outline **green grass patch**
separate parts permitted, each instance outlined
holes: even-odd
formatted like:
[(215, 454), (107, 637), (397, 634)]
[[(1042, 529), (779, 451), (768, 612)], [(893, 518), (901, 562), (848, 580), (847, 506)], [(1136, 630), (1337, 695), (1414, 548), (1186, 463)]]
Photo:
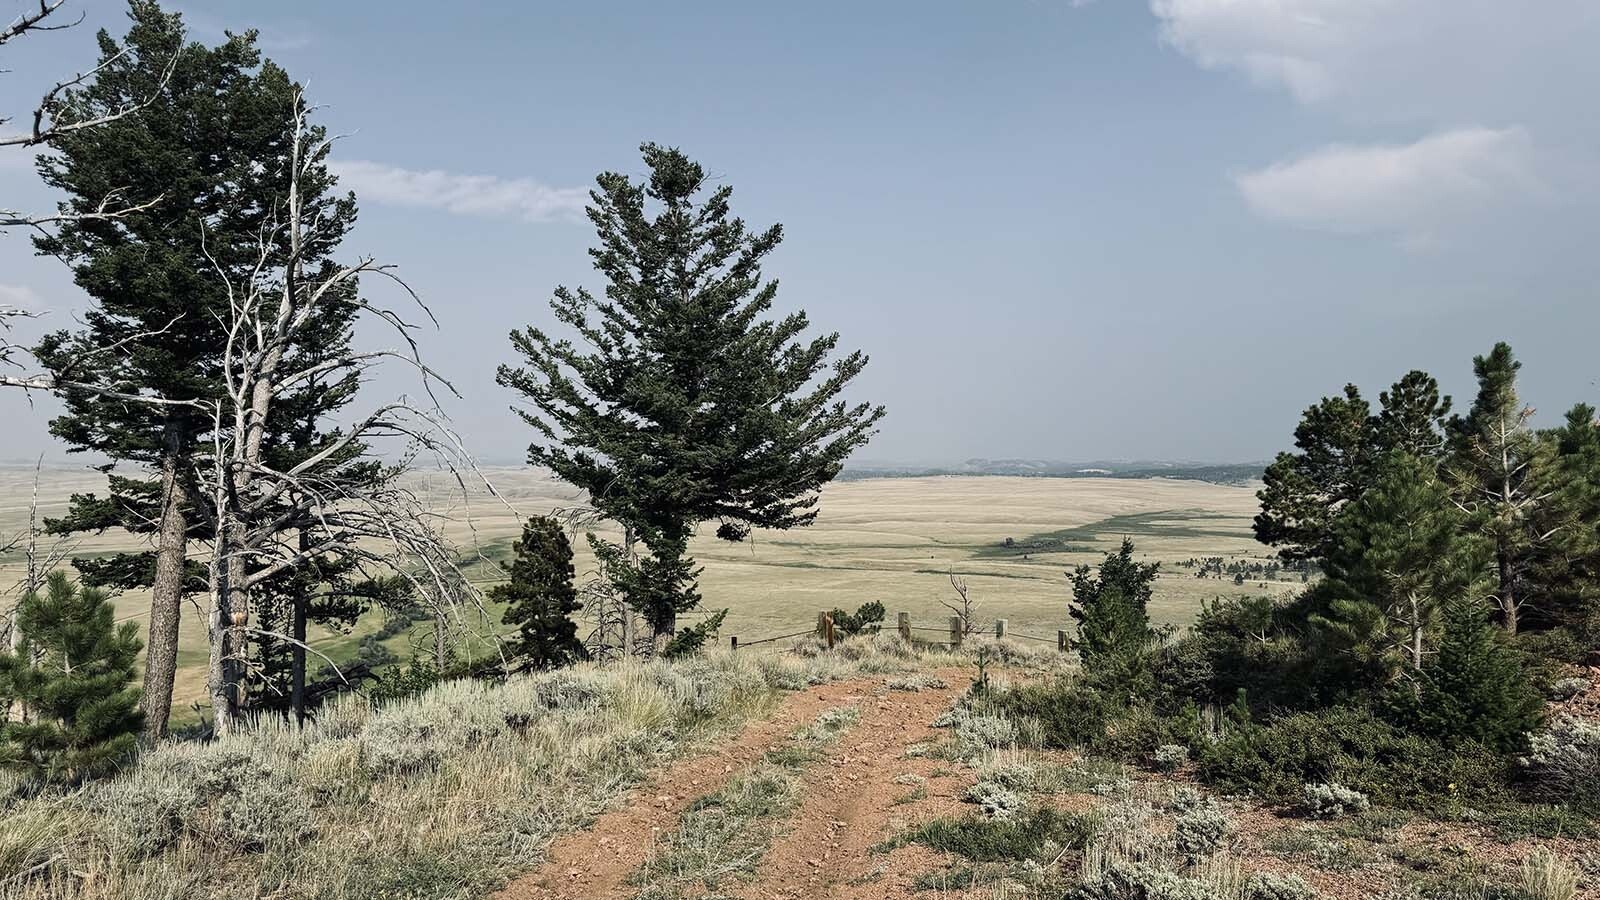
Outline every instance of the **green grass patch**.
[(1085, 817), (1040, 805), (1010, 819), (960, 818), (941, 818), (930, 821), (899, 836), (889, 846), (920, 844), (937, 851), (953, 854), (973, 862), (999, 862), (1035, 859), (1046, 845), (1061, 847), (1082, 847), (1089, 835), (1092, 823)]
[(1012, 539), (1012, 544), (996, 543), (974, 548), (974, 556), (980, 558), (1006, 558), (1038, 553), (1099, 553), (1098, 544), (1110, 537), (1131, 537), (1196, 538), (1215, 537), (1236, 539), (1248, 534), (1243, 530), (1196, 526), (1188, 523), (1199, 521), (1215, 521), (1219, 514), (1204, 509), (1160, 511), (1113, 516), (1084, 525)]

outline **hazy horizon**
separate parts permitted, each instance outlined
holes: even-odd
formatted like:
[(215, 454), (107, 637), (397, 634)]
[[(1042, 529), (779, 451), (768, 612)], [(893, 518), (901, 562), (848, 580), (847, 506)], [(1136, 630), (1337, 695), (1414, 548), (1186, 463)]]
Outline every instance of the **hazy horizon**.
[[(636, 145), (647, 140), (680, 146), (734, 190), (733, 211), (757, 227), (781, 221), (787, 235), (765, 270), (780, 281), (779, 310), (806, 308), (815, 326), (873, 357), (848, 398), (886, 404), (889, 416), (856, 465), (996, 458), (1257, 462), (1287, 447), (1302, 408), (1354, 381), (1372, 398), (1410, 368), (1428, 369), (1461, 404), (1472, 396), (1471, 357), (1507, 339), (1524, 362), (1522, 392), (1549, 425), (1573, 402), (1600, 400), (1590, 345), (1600, 319), (1593, 297), (1600, 261), (1589, 247), (1600, 182), (1600, 120), (1578, 113), (1599, 70), (1600, 6), (1559, 0), (1531, 9), (1481, 0), (1345, 4), (1327, 0), (1188, 0), (755, 6), (730, 3), (439, 9), (429, 4), (182, 3), (195, 39), (216, 43), (224, 28), (260, 27), (262, 50), (307, 85), (331, 132), (352, 133), (334, 152), (345, 185), (359, 195), (362, 219), (342, 251), (398, 264), (442, 323), (419, 334), (425, 354), (465, 395), (445, 405), (470, 449), (487, 462), (515, 464), (532, 436), (493, 377), (496, 364), (514, 361), (508, 331), (553, 322), (546, 302), (556, 285), (601, 289), (585, 252), (594, 236), (580, 209), (598, 171), (642, 172)], [(9, 47), (0, 111), (22, 112), (57, 79), (93, 65), (95, 27), (125, 31), (121, 2), (83, 2), (84, 26)], [(25, 233), (0, 235), (0, 300), (50, 314), (19, 338), (67, 325), (85, 302), (60, 262), (35, 257)], [(0, 459), (80, 461), (46, 433), (53, 400), (0, 391)], [(21, 152), (0, 152), (0, 191), (11, 204), (46, 210), (53, 202)], [(371, 384), (352, 414), (418, 386), (396, 373)]]

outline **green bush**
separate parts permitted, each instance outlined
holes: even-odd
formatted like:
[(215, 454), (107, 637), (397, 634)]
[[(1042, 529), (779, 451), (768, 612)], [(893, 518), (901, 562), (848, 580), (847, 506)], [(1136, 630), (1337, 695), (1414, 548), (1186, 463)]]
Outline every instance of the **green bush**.
[(1323, 645), (1324, 636), (1309, 624), (1311, 617), (1324, 613), (1336, 600), (1345, 599), (1346, 587), (1329, 582), (1319, 582), (1286, 605), (1267, 597), (1219, 598), (1205, 605), (1195, 623), (1182, 638), (1163, 652), (1155, 680), (1172, 700), (1220, 705), (1230, 703), (1243, 691), (1258, 714), (1273, 709), (1304, 709), (1325, 706), (1366, 696), (1383, 681), (1383, 672), (1347, 654), (1333, 653)]
[(870, 601), (859, 606), (855, 613), (851, 613), (841, 608), (835, 608), (831, 613), (836, 631), (846, 636), (853, 636), (870, 631), (877, 631), (886, 616), (886, 608), (880, 601)]
[(1041, 741), (1046, 748), (1065, 749), (1092, 745), (1102, 740), (1117, 712), (1117, 707), (1099, 692), (1064, 681), (1055, 681), (1024, 685), (992, 695), (990, 702), (996, 710), (1014, 720), (1030, 717), (1039, 723)]
[(1480, 802), (1507, 799), (1507, 760), (1471, 742), (1449, 747), (1376, 718), (1370, 711), (1354, 707), (1337, 707), (1319, 712), (1295, 713), (1260, 726), (1244, 725), (1201, 752), (1198, 774), (1208, 783), (1231, 790), (1253, 792), (1280, 803), (1300, 799), (1304, 784), (1337, 782), (1383, 802), (1401, 806), (1430, 806), (1445, 796)]

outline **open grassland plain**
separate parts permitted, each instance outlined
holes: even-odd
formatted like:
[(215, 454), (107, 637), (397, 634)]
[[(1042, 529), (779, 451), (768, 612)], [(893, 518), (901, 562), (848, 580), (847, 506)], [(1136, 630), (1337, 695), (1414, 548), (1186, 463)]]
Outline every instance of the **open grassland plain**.
[[(1294, 592), (1299, 576), (1268, 582), (1198, 577), (1179, 563), (1204, 556), (1267, 561), (1272, 553), (1252, 538), (1250, 523), (1257, 507), (1254, 488), (1165, 479), (1066, 479), (1019, 477), (933, 477), (845, 481), (826, 487), (814, 526), (783, 532), (759, 532), (742, 544), (720, 541), (705, 527), (690, 549), (701, 566), (705, 610), (730, 609), (721, 639), (736, 635), (744, 643), (808, 628), (820, 610), (882, 601), (892, 626), (896, 612), (909, 612), (917, 628), (948, 629), (951, 573), (967, 580), (980, 622), (1006, 618), (1012, 633), (1054, 640), (1057, 629), (1068, 628), (1069, 569), (1098, 560), (1127, 536), (1135, 542), (1139, 559), (1163, 563), (1150, 613), (1157, 622), (1187, 625), (1207, 600), (1220, 595)], [(412, 476), (415, 489), (448, 520), (450, 534), (464, 549), (503, 562), (525, 517), (581, 505), (581, 496), (546, 473), (518, 466), (484, 471), (497, 496), (479, 482), (465, 493), (449, 474), (419, 472)], [(184, 618), (175, 710), (188, 719), (204, 695), (205, 638), (198, 597)], [(44, 468), (38, 486), (40, 515), (60, 515), (72, 493), (104, 492), (104, 477), (90, 468)], [(32, 467), (0, 468), (0, 533), (13, 534), (26, 527), (35, 478)], [(381, 628), (384, 613), (374, 610), (347, 633), (314, 628), (310, 640), (317, 651), (341, 662), (354, 654), (358, 639)], [(110, 532), (74, 537), (75, 556), (145, 548), (142, 537)], [(431, 626), (424, 622), (384, 642), (402, 657), (415, 646), (431, 646)], [(119, 620), (143, 621), (149, 597), (132, 590), (117, 598)], [(0, 555), (0, 584), (14, 584), (23, 574), (22, 553)], [(594, 576), (593, 557), (581, 535), (575, 541), (579, 581)], [(481, 630), (507, 631), (492, 608), (468, 625)], [(473, 578), (487, 585), (498, 578), (494, 564), (472, 565)]]

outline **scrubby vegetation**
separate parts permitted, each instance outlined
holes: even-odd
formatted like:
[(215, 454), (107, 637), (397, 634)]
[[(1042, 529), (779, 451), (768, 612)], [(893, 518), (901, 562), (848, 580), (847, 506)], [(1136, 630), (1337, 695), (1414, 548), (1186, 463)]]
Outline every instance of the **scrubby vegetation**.
[[(274, 718), (210, 743), (174, 743), (150, 750), (128, 772), (69, 793), (14, 779), (0, 784), (0, 880), (9, 898), (241, 897), (450, 898), (483, 891), (526, 867), (555, 835), (583, 824), (641, 780), (650, 768), (768, 709), (780, 692), (866, 672), (900, 672), (922, 665), (916, 652), (888, 636), (841, 653), (804, 657), (711, 656), (680, 662), (635, 662), (514, 677), (501, 684), (460, 681), (439, 685), (414, 698), (375, 706), (355, 696), (338, 700), (302, 729)], [(797, 740), (826, 741), (849, 721), (835, 714)], [(780, 768), (797, 760), (789, 754), (772, 762)]]
[[(1014, 721), (1033, 721), (1047, 746), (1082, 749), (1170, 771), (1192, 758), (1196, 775), (1211, 785), (1287, 805), (1302, 802), (1313, 815), (1340, 815), (1372, 803), (1458, 813), (1552, 802), (1580, 817), (1592, 811), (1597, 768), (1587, 724), (1567, 718), (1546, 726), (1544, 696), (1570, 647), (1590, 644), (1600, 582), (1587, 566), (1600, 558), (1600, 508), (1591, 503), (1591, 450), (1599, 439), (1591, 412), (1577, 410), (1562, 430), (1528, 432), (1513, 392), (1516, 366), (1503, 346), (1476, 362), (1483, 391), (1467, 415), (1445, 420), (1449, 403), (1417, 372), (1384, 394), (1384, 411), (1368, 417), (1356, 394), (1312, 408), (1296, 437), (1301, 453), (1281, 456), (1265, 489), (1258, 531), (1292, 558), (1313, 559), (1329, 576), (1286, 604), (1263, 599), (1216, 602), (1183, 637), (1163, 642), (1143, 611), (1151, 573), (1133, 565), (1131, 544), (1108, 556), (1096, 575), (1080, 568), (1072, 585), (1084, 673), (1073, 679), (997, 692), (985, 704)], [(1336, 426), (1354, 428), (1338, 482), (1315, 462)], [(1513, 479), (1526, 496), (1509, 509), (1481, 486)], [(1516, 457), (1517, 473), (1496, 470), (1485, 442), (1494, 439)], [(1522, 431), (1512, 434), (1489, 429), (1491, 420)], [(1557, 602), (1506, 601), (1509, 593)]]

